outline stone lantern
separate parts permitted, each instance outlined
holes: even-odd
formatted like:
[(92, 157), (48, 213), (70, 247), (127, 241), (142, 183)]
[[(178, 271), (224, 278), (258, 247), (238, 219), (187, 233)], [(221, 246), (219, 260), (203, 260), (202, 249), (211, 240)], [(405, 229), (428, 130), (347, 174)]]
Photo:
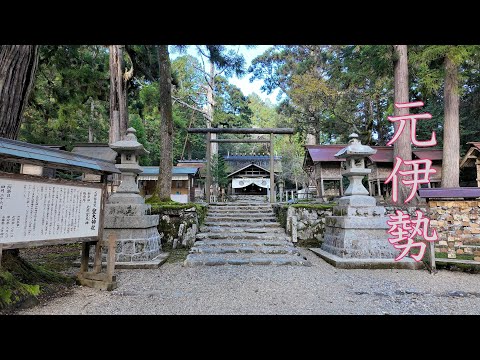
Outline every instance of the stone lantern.
[(116, 165), (118, 169), (122, 172), (122, 181), (116, 192), (112, 197), (116, 197), (120, 196), (124, 199), (126, 194), (128, 194), (126, 197), (136, 203), (144, 203), (144, 199), (139, 194), (139, 189), (136, 180), (136, 176), (144, 170), (139, 165), (139, 157), (149, 153), (142, 144), (138, 142), (135, 134), (136, 130), (133, 128), (129, 128), (124, 139), (116, 142), (110, 145), (111, 148), (121, 155), (121, 163)]
[(167, 255), (161, 252), (161, 239), (157, 228), (159, 221), (159, 215), (151, 215), (151, 205), (145, 203), (144, 199), (139, 193), (139, 189), (135, 176), (144, 171), (138, 162), (140, 156), (149, 152), (137, 141), (135, 128), (129, 128), (124, 139), (110, 145), (121, 157), (121, 163), (116, 165), (121, 172), (121, 183), (116, 192), (109, 197), (105, 205), (104, 240), (108, 238), (109, 233), (115, 233), (117, 239), (116, 254), (116, 266), (126, 268), (140, 268), (157, 267), (166, 260)]
[(345, 176), (349, 179), (350, 183), (345, 192), (345, 196), (354, 195), (369, 195), (368, 190), (363, 186), (362, 181), (363, 177), (371, 172), (371, 169), (367, 169), (365, 166), (365, 158), (376, 153), (378, 151), (371, 148), (370, 146), (361, 144), (356, 133), (352, 133), (349, 137), (350, 138), (349, 145), (338, 152), (334, 155), (337, 158), (346, 158), (346, 170), (341, 174)]
[(344, 196), (338, 200), (338, 205), (334, 206), (332, 216), (327, 216), (325, 222), (324, 240), (320, 249), (310, 249), (331, 264), (341, 268), (401, 268), (414, 269), (423, 266), (408, 257), (398, 261), (394, 261), (399, 252), (388, 241), (389, 236), (386, 212), (385, 207), (376, 205), (376, 199), (368, 194), (368, 190), (362, 185), (362, 180), (365, 175), (369, 174), (371, 170), (365, 168), (365, 158), (376, 153), (377, 151), (366, 145), (362, 145), (357, 134), (353, 133), (350, 137), (349, 145), (338, 152), (335, 157), (344, 158), (346, 163), (345, 170), (342, 175), (347, 176), (350, 182)]

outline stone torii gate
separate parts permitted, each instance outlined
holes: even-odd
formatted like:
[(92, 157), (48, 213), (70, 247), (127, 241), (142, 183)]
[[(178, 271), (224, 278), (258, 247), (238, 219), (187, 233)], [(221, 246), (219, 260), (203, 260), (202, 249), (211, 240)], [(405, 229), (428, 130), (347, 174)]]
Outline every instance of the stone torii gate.
[[(269, 151), (270, 153), (270, 202), (275, 203), (274, 180), (274, 166), (273, 143), (273, 138), (275, 134), (290, 135), (294, 134), (294, 130), (291, 128), (193, 128), (186, 130), (190, 133), (202, 133), (207, 134), (206, 147), (207, 168), (206, 181), (206, 202), (210, 203), (211, 170), (211, 143), (270, 143)], [(211, 139), (211, 133), (222, 134), (270, 134), (270, 140), (254, 139)]]

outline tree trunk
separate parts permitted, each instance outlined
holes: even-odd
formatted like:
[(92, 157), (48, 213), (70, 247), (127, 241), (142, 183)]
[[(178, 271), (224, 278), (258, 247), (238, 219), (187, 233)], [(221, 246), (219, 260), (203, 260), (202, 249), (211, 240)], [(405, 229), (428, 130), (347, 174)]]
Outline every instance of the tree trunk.
[(171, 70), (168, 49), (168, 45), (158, 45), (159, 67), (159, 85), (160, 99), (159, 110), (161, 119), (160, 128), (160, 132), (161, 140), (159, 173), (157, 185), (157, 192), (161, 201), (170, 201), (172, 176), (173, 154), (173, 117), (172, 113), (171, 84)]
[(127, 98), (126, 95), (126, 81), (124, 76), (125, 72), (124, 51), (124, 46), (120, 45), (110, 45), (109, 48), (110, 84), (110, 120), (109, 143), (113, 143), (120, 140), (125, 136), (128, 125)]
[(444, 117), (443, 154), (442, 175), (441, 186), (446, 188), (451, 187), (459, 187), (459, 170), (460, 148), (459, 117), (459, 100), (458, 77), (458, 68), (447, 54), (444, 61), (445, 69), (444, 104)]
[[(207, 128), (211, 127), (214, 117), (214, 112), (215, 102), (214, 98), (215, 80), (215, 66), (213, 62), (214, 61), (210, 61), (210, 70), (208, 80), (209, 78), (209, 82), (207, 85), (207, 117), (208, 115), (207, 124)], [(218, 153), (218, 143), (211, 143), (212, 149), (211, 154), (212, 158)], [(212, 134), (212, 140), (216, 138), (216, 134)]]
[(317, 143), (316, 139), (316, 135), (314, 134), (308, 133), (306, 136), (306, 144), (309, 145), (316, 145)]
[(95, 100), (91, 99), (90, 116), (90, 120), (88, 130), (88, 142), (93, 144), (94, 140), (93, 127), (95, 119), (95, 108), (94, 101)]
[(375, 104), (376, 112), (377, 125), (378, 141), (378, 145), (383, 146), (384, 146), (386, 142), (385, 140), (386, 136), (385, 131), (385, 127), (382, 121), (382, 115), (380, 101), (380, 97), (377, 93), (376, 98)]
[[(408, 63), (407, 50), (407, 45), (394, 45), (394, 48), (397, 58), (394, 65), (394, 103), (408, 103), (409, 101)], [(407, 124), (404, 128), (403, 132), (394, 144), (394, 157), (397, 156), (404, 160), (411, 160), (411, 145), (410, 124)], [(402, 205), (411, 192), (411, 188), (403, 184), (400, 179), (404, 179), (408, 178), (399, 176), (398, 187), (398, 204)], [(397, 116), (405, 115), (409, 113), (409, 108), (396, 108), (395, 106), (394, 115)], [(398, 170), (410, 170), (410, 166), (406, 166), (402, 164)], [(394, 128), (396, 132), (398, 129), (398, 122), (394, 122)], [(409, 202), (414, 204), (418, 201), (414, 198)]]
[(12, 139), (17, 139), (23, 117), (23, 113), (34, 83), (35, 75), (38, 64), (38, 45), (0, 45), (0, 137)]

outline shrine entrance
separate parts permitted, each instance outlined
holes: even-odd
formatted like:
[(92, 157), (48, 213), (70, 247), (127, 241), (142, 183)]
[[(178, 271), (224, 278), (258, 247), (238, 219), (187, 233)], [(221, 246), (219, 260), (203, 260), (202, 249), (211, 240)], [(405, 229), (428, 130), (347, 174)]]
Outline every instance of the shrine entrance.
[(270, 172), (262, 167), (255, 164), (251, 164), (233, 172), (227, 176), (229, 178), (228, 195), (269, 195), (270, 191)]
[[(212, 180), (211, 173), (211, 162), (212, 158), (211, 147), (211, 143), (268, 143), (270, 144), (269, 148), (270, 158), (269, 170), (263, 169), (267, 172), (269, 177), (268, 186), (268, 190), (270, 201), (273, 204), (276, 200), (274, 164), (273, 142), (275, 134), (290, 135), (294, 134), (294, 130), (291, 128), (265, 128), (263, 129), (257, 128), (192, 128), (187, 130), (190, 133), (202, 133), (207, 134), (206, 145), (206, 151), (207, 169), (205, 189), (206, 200), (207, 204), (212, 202), (211, 191)], [(270, 135), (269, 139), (224, 139), (212, 138), (212, 134), (268, 134)], [(263, 185), (262, 182), (253, 184), (253, 181), (249, 181), (251, 182), (240, 188), (245, 188), (245, 192), (247, 191), (246, 187), (250, 186), (249, 191), (266, 191), (264, 190), (258, 190), (257, 187), (265, 189), (267, 182)]]

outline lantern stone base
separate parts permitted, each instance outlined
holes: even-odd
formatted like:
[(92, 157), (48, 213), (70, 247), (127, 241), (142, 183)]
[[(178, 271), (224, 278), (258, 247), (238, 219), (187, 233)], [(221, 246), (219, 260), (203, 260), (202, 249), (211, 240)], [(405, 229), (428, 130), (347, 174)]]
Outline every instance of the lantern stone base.
[[(104, 232), (103, 237), (105, 241), (110, 233), (115, 233), (116, 237), (116, 252), (115, 259), (117, 268), (136, 268), (157, 267), (165, 261), (161, 251), (161, 236), (158, 231), (157, 226), (159, 222), (159, 215), (149, 215), (151, 211), (151, 205), (134, 203), (132, 204), (120, 204), (116, 202), (105, 204), (105, 209)], [(116, 200), (119, 196), (115, 193), (109, 200)]]
[(424, 266), (422, 262), (417, 262), (410, 258), (404, 258), (400, 261), (396, 261), (393, 259), (366, 259), (342, 258), (332, 254), (319, 248), (311, 248), (309, 249), (327, 262), (337, 268), (346, 269), (406, 269), (413, 270), (422, 269)]
[(389, 227), (386, 220), (390, 219), (385, 216), (385, 208), (381, 206), (376, 206), (376, 202), (373, 197), (361, 195), (354, 195), (341, 198), (338, 206), (333, 207), (333, 216), (326, 217), (324, 239), (321, 249), (311, 249), (329, 263), (340, 268), (398, 268), (415, 269), (423, 267), (422, 263), (406, 257), (399, 261), (393, 260), (399, 255), (399, 250), (395, 249), (388, 241), (389, 235), (387, 231)]

